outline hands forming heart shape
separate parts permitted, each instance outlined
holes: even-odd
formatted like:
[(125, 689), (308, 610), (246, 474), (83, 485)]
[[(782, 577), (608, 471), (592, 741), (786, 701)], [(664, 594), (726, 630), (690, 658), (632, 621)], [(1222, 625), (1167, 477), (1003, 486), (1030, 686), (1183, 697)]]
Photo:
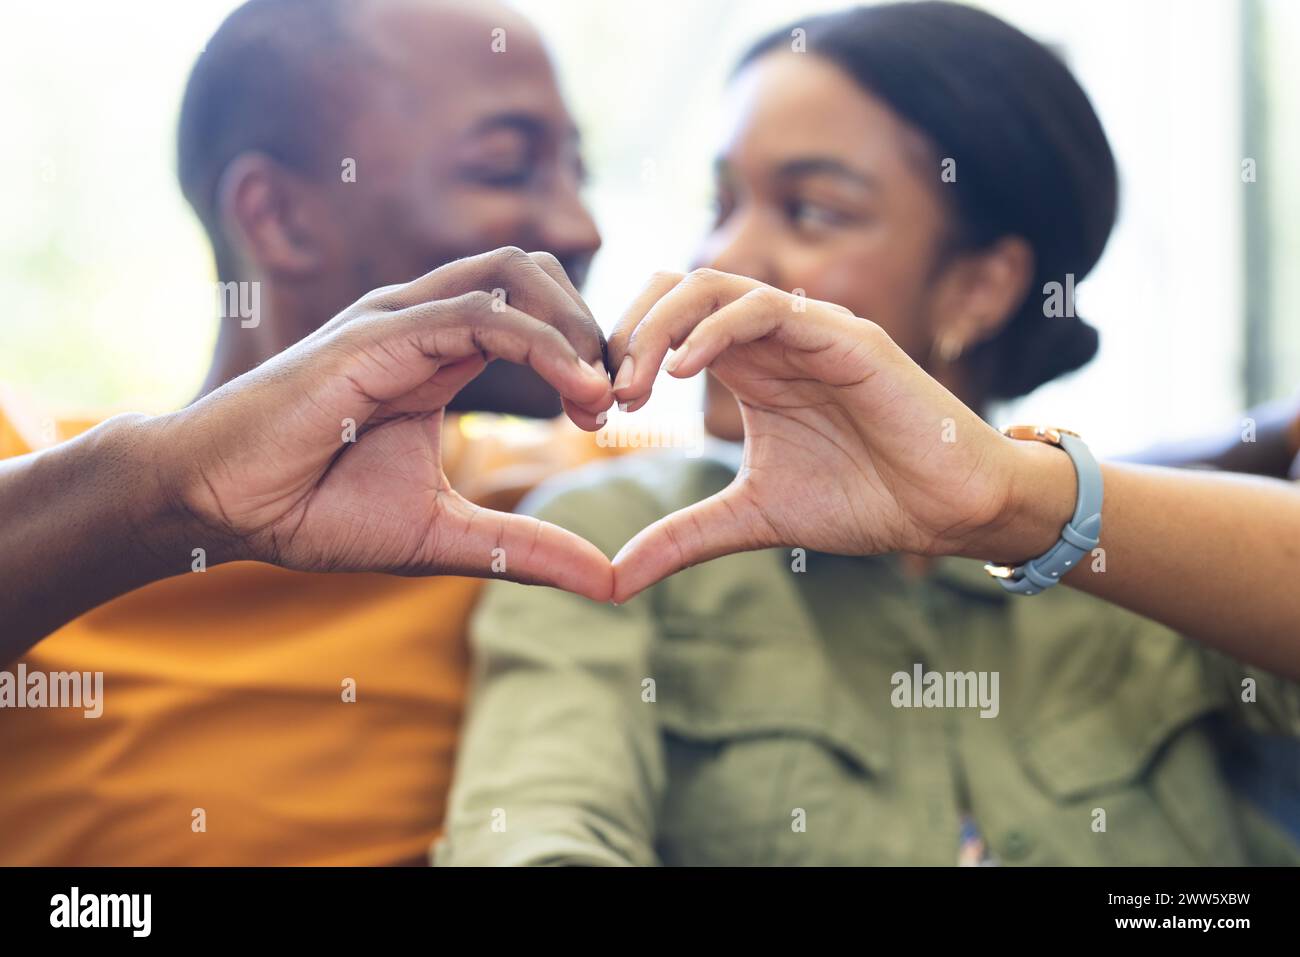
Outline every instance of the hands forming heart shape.
[[(182, 463), (163, 482), (194, 543), (208, 548), (209, 562), (252, 558), (296, 569), (501, 577), (559, 587), (596, 600), (622, 601), (683, 567), (738, 551), (785, 545), (843, 554), (977, 554), (1008, 508), (1015, 444), (1001, 436), (917, 366), (878, 326), (838, 306), (791, 295), (753, 280), (708, 270), (656, 274), (619, 323), (607, 344), (614, 383), (602, 368), (602, 336), (591, 314), (553, 256), (505, 249), (449, 264), (405, 285), (375, 290), (298, 344), (164, 421), (159, 460)], [(561, 394), (569, 418), (590, 432), (616, 398), (634, 412), (646, 402), (659, 369), (682, 379), (708, 368), (740, 402), (745, 434), (742, 469), (727, 489), (644, 528), (611, 562), (589, 542), (552, 524), (477, 507), (452, 489), (441, 465), (440, 437), (445, 407), (494, 357), (530, 366)], [(504, 576), (490, 570), (497, 548), (509, 557)]]

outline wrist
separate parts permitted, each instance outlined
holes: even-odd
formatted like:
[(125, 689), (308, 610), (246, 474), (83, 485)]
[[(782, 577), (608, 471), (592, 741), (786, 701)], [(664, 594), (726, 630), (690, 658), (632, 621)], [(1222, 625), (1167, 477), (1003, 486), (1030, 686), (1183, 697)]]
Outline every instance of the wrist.
[(186, 438), (191, 418), (183, 410), (140, 419), (134, 426), (134, 436), (123, 436), (123, 441), (133, 442), (142, 470), (142, 484), (146, 486), (138, 514), (153, 527), (141, 529), (139, 538), (153, 549), (165, 549), (170, 567), (178, 556), (183, 564), (181, 571), (191, 571), (196, 559), (194, 549), (203, 549), (203, 565), (209, 567), (247, 557), (243, 541), (200, 504), (211, 498), (211, 486), (203, 474), (203, 457), (191, 450)]
[(1046, 552), (1059, 540), (1062, 529), (1071, 518), (1077, 502), (1078, 480), (1072, 460), (1062, 449), (1040, 442), (1000, 437), (1004, 479), (1006, 488), (998, 514), (974, 535), (960, 554), (1001, 564), (1018, 565)]
[[(156, 428), (149, 416), (127, 414), (114, 417), (73, 439), (38, 453), (15, 485), (19, 501), (40, 501), (43, 506), (6, 522), (17, 554), (41, 554), (42, 560), (25, 564), (28, 594), (47, 593), (55, 621), (32, 630), (40, 636), (84, 610), (126, 591), (190, 569), (187, 552), (181, 550), (184, 524), (166, 492), (162, 469), (168, 459), (155, 450), (151, 438)], [(44, 621), (41, 614), (31, 620)]]
[(177, 413), (157, 416), (132, 415), (116, 417), (105, 424), (110, 430), (104, 438), (111, 447), (110, 461), (121, 470), (121, 481), (130, 490), (121, 514), (128, 527), (124, 530), (143, 562), (151, 562), (160, 577), (192, 571), (197, 557), (194, 550), (201, 547), (204, 568), (237, 558), (237, 544), (232, 537), (201, 521), (189, 504), (193, 500), (194, 462), (185, 447)]
[(161, 578), (189, 569), (187, 553), (181, 551), (184, 535), (184, 519), (178, 508), (173, 475), (173, 459), (159, 437), (163, 422), (158, 418), (137, 414), (124, 414), (105, 421), (94, 436), (93, 460), (99, 463), (102, 480), (120, 504), (115, 511), (121, 526), (118, 532), (122, 546), (130, 555), (137, 568), (148, 573), (149, 578)]

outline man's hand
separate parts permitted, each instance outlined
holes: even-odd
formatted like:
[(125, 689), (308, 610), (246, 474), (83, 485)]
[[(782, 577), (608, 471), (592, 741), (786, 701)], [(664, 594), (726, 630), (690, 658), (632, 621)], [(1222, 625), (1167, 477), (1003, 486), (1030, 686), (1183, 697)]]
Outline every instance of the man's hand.
[(370, 294), (290, 349), (163, 421), (154, 450), (167, 489), (194, 547), (205, 547), (210, 560), (254, 559), (305, 571), (373, 570), (413, 575), (456, 574), (549, 584), (603, 601), (611, 595), (612, 575), (607, 559), (587, 542), (551, 524), (476, 507), (452, 489), (441, 465), (440, 444), (443, 410), (454, 395), (495, 357), (530, 366), (562, 395), (569, 417), (589, 431), (612, 401), (599, 328), (553, 256), (503, 249), (446, 265), (406, 285), (387, 287)]

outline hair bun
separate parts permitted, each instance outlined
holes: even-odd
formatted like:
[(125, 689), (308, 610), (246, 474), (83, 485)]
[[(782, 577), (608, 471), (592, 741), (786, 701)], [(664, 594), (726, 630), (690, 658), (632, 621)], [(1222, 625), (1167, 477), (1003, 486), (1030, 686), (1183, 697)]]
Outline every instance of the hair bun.
[(1025, 395), (1047, 382), (1078, 369), (1095, 357), (1099, 347), (1099, 334), (1096, 328), (1077, 316), (1044, 317), (1037, 307), (1037, 300), (1031, 300), (997, 336), (981, 345), (972, 359), (979, 363), (991, 399), (1012, 399)]

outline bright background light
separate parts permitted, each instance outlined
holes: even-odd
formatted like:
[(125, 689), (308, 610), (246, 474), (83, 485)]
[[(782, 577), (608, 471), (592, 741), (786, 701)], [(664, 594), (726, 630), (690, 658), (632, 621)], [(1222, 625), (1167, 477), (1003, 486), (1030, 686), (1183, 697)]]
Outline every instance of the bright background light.
[[(215, 336), (209, 253), (174, 181), (174, 127), (184, 79), (207, 37), (235, 4), (227, 0), (139, 0), (107, 4), (85, 0), (45, 0), (8, 9), (0, 51), (0, 102), (6, 133), (0, 164), (4, 214), (0, 221), (0, 379), (56, 411), (174, 408), (198, 388)], [(1103, 261), (1079, 291), (1078, 312), (1102, 330), (1102, 353), (1084, 372), (1040, 390), (1003, 415), (1069, 424), (1085, 432), (1099, 450), (1113, 452), (1234, 424), (1245, 399), (1242, 380), (1244, 279), (1242, 145), (1241, 15), (1237, 0), (1000, 0), (983, 5), (1060, 49), (1092, 97), (1115, 147), (1123, 179), (1121, 219)], [(822, 0), (661, 0), (651, 6), (595, 0), (522, 0), (517, 4), (547, 35), (585, 137), (593, 179), (588, 195), (606, 238), (586, 291), (597, 315), (610, 324), (651, 270), (686, 267), (709, 219), (711, 166), (725, 80), (739, 54), (755, 37), (799, 15), (842, 7)], [(1280, 171), (1300, 169), (1298, 122), (1276, 131), (1270, 154), (1257, 157), (1260, 178), (1276, 177), (1270, 196), (1300, 200)], [(1278, 219), (1270, 282), (1280, 314), (1297, 271), (1295, 221), (1300, 205)], [(1300, 323), (1279, 324), (1273, 361), (1279, 384), (1300, 386)], [(1296, 49), (1300, 17), (1284, 2), (1265, 3), (1277, 49)], [(698, 382), (657, 389), (659, 415), (690, 415), (698, 404)], [(1280, 114), (1295, 105), (1296, 71), (1285, 61), (1267, 75)]]

